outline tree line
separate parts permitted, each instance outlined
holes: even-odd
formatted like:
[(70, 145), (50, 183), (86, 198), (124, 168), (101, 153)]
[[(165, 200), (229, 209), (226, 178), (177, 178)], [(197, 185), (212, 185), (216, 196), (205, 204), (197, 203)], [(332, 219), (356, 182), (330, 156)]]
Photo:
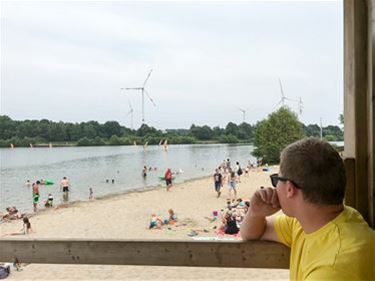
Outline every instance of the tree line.
[[(253, 143), (255, 140), (255, 133), (258, 126), (261, 126), (262, 121), (254, 125), (244, 122), (238, 125), (230, 121), (224, 128), (217, 126), (212, 128), (206, 125), (202, 126), (193, 125), (188, 129), (175, 129), (159, 130), (150, 126), (143, 124), (139, 129), (135, 130), (122, 126), (116, 121), (108, 121), (102, 124), (96, 121), (92, 121), (76, 123), (64, 122), (56, 122), (45, 119), (39, 120), (14, 120), (7, 116), (3, 115), (0, 118), (0, 147), (9, 147), (11, 143), (16, 146), (43, 145), (50, 143), (57, 145), (76, 145), (80, 146), (111, 145), (131, 145), (135, 142), (138, 144), (159, 144), (161, 140), (168, 140), (169, 144), (219, 143)], [(323, 128), (323, 137), (327, 140), (343, 140), (343, 131), (337, 126), (328, 126)], [(301, 122), (302, 134), (306, 136), (320, 136), (320, 127), (316, 124), (304, 126)]]

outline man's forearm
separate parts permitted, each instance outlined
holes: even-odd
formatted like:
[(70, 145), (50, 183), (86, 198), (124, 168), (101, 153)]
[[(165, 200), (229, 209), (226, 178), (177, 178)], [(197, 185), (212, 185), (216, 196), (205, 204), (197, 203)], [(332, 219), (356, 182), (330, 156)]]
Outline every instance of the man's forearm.
[(249, 211), (245, 217), (244, 220), (241, 225), (240, 232), (242, 239), (247, 240), (257, 240), (261, 238), (266, 228), (266, 218), (263, 216), (256, 216), (252, 215)]

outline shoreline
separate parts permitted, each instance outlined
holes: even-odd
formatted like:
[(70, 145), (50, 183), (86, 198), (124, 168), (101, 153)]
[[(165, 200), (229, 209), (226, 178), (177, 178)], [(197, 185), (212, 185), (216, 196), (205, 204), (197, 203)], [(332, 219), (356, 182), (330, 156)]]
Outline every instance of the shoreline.
[[(166, 188), (164, 185), (164, 180), (162, 186), (158, 185), (157, 186), (153, 185), (139, 188), (132, 188), (128, 190), (104, 195), (96, 197), (95, 195), (93, 200), (77, 200), (60, 204), (53, 205), (53, 207), (47, 208), (46, 207), (38, 208), (38, 212), (29, 212), (21, 213), (28, 217), (34, 217), (44, 213), (52, 211), (58, 209), (74, 207), (79, 205), (96, 201), (102, 201), (114, 199), (129, 195), (130, 194), (141, 194), (147, 192), (158, 190), (162, 190)], [(172, 186), (176, 187), (188, 183), (201, 180), (205, 180), (211, 178), (211, 176), (202, 176), (200, 177), (187, 179), (177, 183)]]
[[(226, 184), (222, 189), (222, 195), (219, 199), (214, 189), (212, 178), (209, 176), (175, 184), (168, 193), (164, 188), (156, 188), (107, 196), (90, 201), (82, 201), (39, 212), (29, 219), (32, 227), (35, 232), (27, 235), (12, 236), (12, 239), (75, 239), (98, 240), (102, 239), (119, 240), (172, 240), (179, 241), (206, 240), (238, 240), (242, 238), (219, 233), (220, 220), (211, 221), (206, 218), (212, 216), (213, 211), (220, 211), (226, 207), (226, 201), (229, 195)], [(278, 270), (213, 268), (141, 266), (83, 265), (71, 265), (31, 264), (24, 267), (21, 272), (13, 272), (8, 280), (157, 280), (241, 280), (248, 279), (250, 275), (253, 280), (288, 280), (289, 270)], [(251, 171), (248, 176), (241, 176), (241, 183), (238, 183), (238, 198), (250, 198), (254, 191), (261, 186), (270, 185), (269, 175), (272, 171)], [(173, 209), (178, 219), (176, 224), (163, 226), (159, 229), (149, 229), (151, 215), (155, 214), (162, 219), (167, 218), (169, 209)], [(0, 224), (0, 232), (4, 234), (19, 231), (22, 220)], [(193, 231), (197, 233), (194, 237), (190, 236)]]

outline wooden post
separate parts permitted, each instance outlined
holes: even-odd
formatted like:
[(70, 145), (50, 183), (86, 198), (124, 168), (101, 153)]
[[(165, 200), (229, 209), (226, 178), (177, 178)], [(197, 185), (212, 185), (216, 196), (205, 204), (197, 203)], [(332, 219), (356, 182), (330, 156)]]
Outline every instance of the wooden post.
[(368, 166), (369, 192), (368, 202), (369, 204), (369, 222), (372, 227), (375, 228), (375, 163), (375, 106), (375, 92), (374, 87), (375, 75), (374, 71), (375, 59), (375, 0), (369, 0), (368, 3), (369, 14), (368, 47), (369, 52), (368, 67), (369, 90), (368, 97), (368, 129), (368, 150), (369, 148), (368, 160), (369, 168)]
[(355, 159), (351, 158), (345, 158), (344, 161), (346, 173), (346, 179), (347, 183), (346, 186), (345, 203), (346, 205), (355, 207), (356, 198), (355, 181)]
[(347, 158), (355, 158), (355, 203), (354, 207), (360, 212), (367, 221), (369, 221), (369, 172), (368, 157), (369, 153), (368, 136), (369, 129), (368, 114), (368, 28), (368, 1), (364, 0), (345, 0), (344, 3), (344, 98), (344, 113), (345, 129), (344, 133), (345, 145), (344, 156)]

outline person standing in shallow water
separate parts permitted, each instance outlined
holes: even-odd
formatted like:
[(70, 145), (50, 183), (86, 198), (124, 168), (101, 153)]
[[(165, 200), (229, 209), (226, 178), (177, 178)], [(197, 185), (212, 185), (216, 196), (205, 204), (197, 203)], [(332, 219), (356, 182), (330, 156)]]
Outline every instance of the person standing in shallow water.
[(33, 183), (32, 188), (33, 205), (34, 212), (37, 212), (37, 207), (39, 200), (40, 195), (39, 192), (39, 187), (40, 181), (35, 182), (37, 183)]
[(170, 168), (168, 168), (165, 174), (165, 176), (164, 176), (167, 188), (167, 191), (169, 191), (172, 186), (172, 173)]
[(60, 186), (60, 190), (62, 190), (63, 194), (63, 199), (64, 201), (68, 201), (69, 198), (70, 184), (67, 178), (67, 177), (64, 176), (62, 180), (61, 181)]
[(147, 172), (148, 172), (147, 166), (144, 166), (142, 172), (142, 173), (144, 180), (147, 176)]

